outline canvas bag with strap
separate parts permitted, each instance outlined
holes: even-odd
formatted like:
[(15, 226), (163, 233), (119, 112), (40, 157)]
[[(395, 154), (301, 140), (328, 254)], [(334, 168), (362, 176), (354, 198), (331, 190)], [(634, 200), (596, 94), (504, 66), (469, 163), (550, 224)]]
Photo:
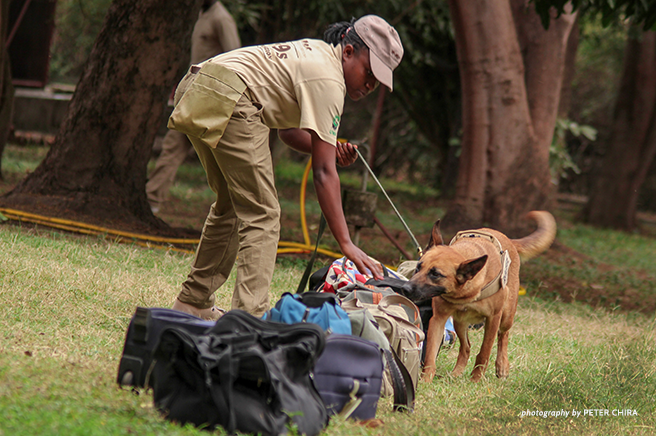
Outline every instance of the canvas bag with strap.
[[(398, 357), (398, 361), (405, 367), (411, 378), (414, 390), (417, 385), (420, 371), (421, 345), (425, 337), (418, 308), (415, 304), (405, 297), (397, 294), (390, 289), (384, 288), (370, 289), (359, 283), (354, 283), (342, 288), (337, 294), (342, 300), (342, 308), (347, 312), (358, 311), (366, 308), (373, 316), (380, 328), (387, 338), (391, 349)], [(394, 390), (388, 373), (384, 379), (383, 396), (392, 394)]]

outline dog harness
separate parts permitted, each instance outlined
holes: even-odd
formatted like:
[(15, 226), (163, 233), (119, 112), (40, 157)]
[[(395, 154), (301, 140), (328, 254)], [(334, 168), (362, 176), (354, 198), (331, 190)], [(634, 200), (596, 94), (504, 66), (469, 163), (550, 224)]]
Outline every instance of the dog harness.
[(473, 301), (478, 301), (490, 297), (507, 285), (508, 279), (508, 274), (511, 261), (508, 250), (504, 250), (497, 238), (488, 232), (470, 230), (458, 232), (451, 241), (449, 245), (451, 245), (459, 239), (468, 238), (483, 238), (493, 243), (497, 248), (501, 257), (501, 269), (497, 277), (483, 287), (479, 296)]

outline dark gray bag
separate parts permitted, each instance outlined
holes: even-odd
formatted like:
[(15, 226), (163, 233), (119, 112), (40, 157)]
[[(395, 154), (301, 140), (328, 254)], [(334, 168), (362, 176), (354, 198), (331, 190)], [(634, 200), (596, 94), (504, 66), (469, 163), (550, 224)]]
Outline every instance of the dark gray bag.
[(153, 353), (156, 360), (153, 372), (153, 394), (155, 405), (168, 419), (182, 424), (189, 423), (211, 430), (220, 425), (230, 433), (236, 432), (275, 435), (286, 433), (289, 425), (295, 425), (300, 434), (316, 435), (327, 425), (328, 417), (323, 401), (313, 384), (309, 374), (325, 344), (324, 333), (318, 325), (307, 323), (290, 325), (264, 321), (238, 310), (232, 310), (219, 319), (214, 327), (205, 334), (198, 335), (179, 328), (169, 328), (162, 332), (160, 342)]

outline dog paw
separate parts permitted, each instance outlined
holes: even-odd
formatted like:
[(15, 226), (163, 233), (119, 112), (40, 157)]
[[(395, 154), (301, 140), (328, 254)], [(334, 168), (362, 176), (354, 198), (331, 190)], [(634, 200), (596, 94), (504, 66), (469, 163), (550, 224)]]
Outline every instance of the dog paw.
[(506, 378), (507, 378), (509, 374), (509, 370), (505, 369), (501, 370), (497, 370), (496, 373), (497, 378), (501, 379)]
[(510, 366), (506, 361), (505, 363), (501, 363), (501, 364), (497, 363), (496, 366), (496, 374), (497, 378), (504, 379), (502, 378), (507, 378), (509, 374)]
[(432, 382), (432, 381), (435, 376), (435, 368), (424, 368), (421, 379), (423, 382), (428, 383)]
[(478, 382), (482, 379), (483, 375), (480, 373), (472, 373), (471, 377), (471, 381), (474, 382)]
[(471, 374), (471, 380), (472, 382), (476, 382), (480, 381), (483, 377), (485, 372), (485, 367), (483, 366), (478, 366), (473, 369), (473, 370)]

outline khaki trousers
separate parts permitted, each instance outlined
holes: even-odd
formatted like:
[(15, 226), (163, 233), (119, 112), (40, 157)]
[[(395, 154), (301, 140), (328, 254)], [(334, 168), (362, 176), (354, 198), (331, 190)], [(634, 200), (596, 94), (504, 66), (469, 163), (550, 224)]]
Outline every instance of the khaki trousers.
[(206, 172), (209, 186), (218, 195), (207, 216), (191, 270), (178, 297), (180, 301), (201, 308), (211, 307), (214, 303), (214, 293), (227, 279), (237, 258), (237, 273), (231, 308), (244, 310), (256, 316), (261, 316), (269, 307), (269, 289), (274, 269), (280, 229), (280, 208), (274, 181), (273, 167), (268, 142), (269, 129), (261, 121), (261, 105), (252, 102), (247, 89), (237, 103), (223, 135), (215, 149), (202, 139), (192, 136), (188, 136)]

